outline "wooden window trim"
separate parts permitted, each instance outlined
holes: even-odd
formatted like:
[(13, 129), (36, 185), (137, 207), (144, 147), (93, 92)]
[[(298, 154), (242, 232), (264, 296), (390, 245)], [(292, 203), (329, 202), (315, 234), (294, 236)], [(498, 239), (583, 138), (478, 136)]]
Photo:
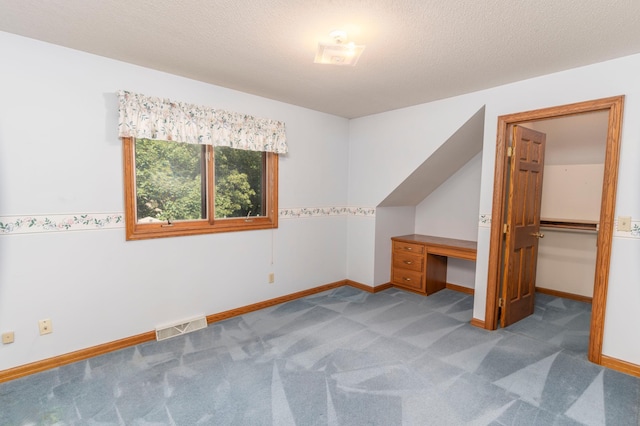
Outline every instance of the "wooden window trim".
[(166, 223), (137, 223), (136, 216), (136, 196), (134, 138), (123, 138), (125, 223), (127, 240), (135, 240), (226, 232), (233, 232), (277, 228), (278, 224), (278, 154), (272, 153), (266, 153), (263, 179), (266, 205), (266, 216), (259, 216), (246, 218), (214, 219), (214, 168), (213, 149), (210, 145), (206, 147), (207, 212), (208, 219), (189, 221), (177, 221), (170, 224)]

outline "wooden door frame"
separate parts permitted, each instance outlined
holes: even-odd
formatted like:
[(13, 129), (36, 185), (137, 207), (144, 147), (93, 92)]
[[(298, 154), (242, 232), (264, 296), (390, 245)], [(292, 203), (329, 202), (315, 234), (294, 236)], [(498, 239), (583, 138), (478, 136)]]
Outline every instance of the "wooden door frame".
[(498, 299), (500, 295), (499, 287), (501, 272), (503, 222), (506, 204), (507, 186), (507, 149), (509, 142), (509, 126), (522, 123), (598, 111), (609, 111), (599, 229), (597, 241), (596, 271), (595, 275), (588, 357), (590, 361), (598, 364), (602, 364), (602, 347), (609, 272), (614, 221), (620, 147), (621, 127), (624, 99), (624, 95), (500, 116), (499, 115), (497, 134), (492, 214), (485, 317), (485, 329), (496, 330), (498, 320)]

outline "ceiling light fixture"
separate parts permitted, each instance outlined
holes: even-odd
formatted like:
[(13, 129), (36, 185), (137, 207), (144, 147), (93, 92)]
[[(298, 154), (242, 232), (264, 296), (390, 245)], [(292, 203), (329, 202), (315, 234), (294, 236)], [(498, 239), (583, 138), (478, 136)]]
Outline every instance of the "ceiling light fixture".
[(319, 42), (314, 63), (347, 66), (355, 66), (359, 59), (363, 51), (366, 46), (362, 45), (356, 45), (352, 42), (347, 42), (347, 36), (345, 31), (336, 30), (328, 34), (332, 41), (331, 43)]

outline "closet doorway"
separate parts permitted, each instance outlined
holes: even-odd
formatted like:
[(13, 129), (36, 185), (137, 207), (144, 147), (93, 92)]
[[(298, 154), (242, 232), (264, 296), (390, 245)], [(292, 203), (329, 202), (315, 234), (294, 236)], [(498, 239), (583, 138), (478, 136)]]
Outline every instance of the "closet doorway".
[(540, 235), (537, 259), (536, 292), (591, 303), (593, 295), (597, 249), (597, 237), (600, 214), (608, 122), (608, 111), (598, 111), (526, 123), (522, 125), (548, 135), (544, 161), (544, 184), (542, 190), (540, 217)]
[(498, 118), (498, 134), (497, 138), (490, 249), (485, 320), (485, 328), (492, 330), (497, 328), (498, 320), (498, 302), (501, 295), (500, 288), (505, 252), (503, 235), (504, 225), (502, 218), (509, 209), (508, 202), (508, 180), (509, 170), (508, 151), (510, 140), (510, 131), (514, 125), (521, 125), (525, 123), (535, 123), (540, 121), (601, 111), (607, 113), (607, 124), (600, 210), (595, 260), (595, 274), (593, 288), (592, 311), (588, 356), (589, 360), (598, 364), (602, 364), (602, 345), (611, 248), (613, 232), (617, 178), (618, 170), (621, 124), (624, 96), (615, 97), (502, 116)]

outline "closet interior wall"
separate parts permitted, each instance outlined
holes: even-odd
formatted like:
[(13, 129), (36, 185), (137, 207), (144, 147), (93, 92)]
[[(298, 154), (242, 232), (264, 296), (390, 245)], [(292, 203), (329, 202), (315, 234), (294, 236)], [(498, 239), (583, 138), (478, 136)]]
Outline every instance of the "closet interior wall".
[[(539, 243), (536, 283), (535, 287), (592, 298), (595, 273), (597, 232), (601, 202), (607, 126), (607, 113), (597, 112), (528, 123), (523, 126), (547, 133), (541, 212), (541, 231), (545, 236)], [(576, 223), (586, 225), (576, 227)], [(551, 222), (555, 225), (544, 225)]]

